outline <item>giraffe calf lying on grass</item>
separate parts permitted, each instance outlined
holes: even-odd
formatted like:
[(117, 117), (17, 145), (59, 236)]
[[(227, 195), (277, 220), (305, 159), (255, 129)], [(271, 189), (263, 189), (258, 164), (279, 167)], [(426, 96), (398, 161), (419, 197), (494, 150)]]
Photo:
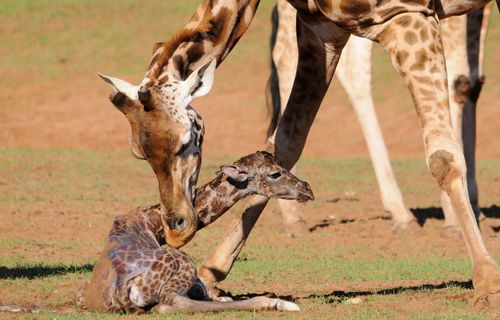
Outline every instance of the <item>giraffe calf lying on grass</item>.
[[(83, 309), (98, 311), (133, 312), (145, 312), (151, 309), (159, 312), (245, 310), (266, 310), (299, 311), (299, 307), (292, 302), (264, 297), (257, 297), (240, 301), (197, 301), (188, 297), (188, 293), (195, 284), (199, 287), (201, 282), (197, 280), (196, 268), (189, 255), (173, 248), (159, 246), (166, 243), (165, 238), (163, 212), (159, 205), (136, 209), (127, 214), (116, 217), (104, 249), (95, 267), (91, 281), (86, 287), (80, 289), (77, 294), (77, 305)], [(222, 166), (214, 179), (196, 190), (194, 204), (198, 217), (198, 225), (200, 229), (213, 222), (238, 201), (249, 195), (258, 194), (270, 197), (302, 201), (313, 200), (313, 194), (308, 184), (302, 181), (276, 163), (272, 155), (266, 152), (259, 151), (242, 158), (230, 166)]]

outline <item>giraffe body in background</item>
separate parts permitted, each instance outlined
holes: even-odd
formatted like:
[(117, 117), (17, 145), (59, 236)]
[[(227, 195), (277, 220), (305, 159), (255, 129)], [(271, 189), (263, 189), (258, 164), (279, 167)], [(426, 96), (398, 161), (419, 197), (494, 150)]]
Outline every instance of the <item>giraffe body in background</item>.
[[(466, 150), (467, 177), (468, 189), (474, 214), (483, 222), (483, 229), (489, 230), (479, 207), (477, 185), (475, 173), (475, 107), (484, 77), (482, 69), (485, 35), (491, 10), (491, 6), (472, 11), (467, 15), (451, 17), (442, 21), (440, 27), (447, 64), (448, 78), (448, 89), (450, 93), (450, 108), (455, 135)], [(413, 232), (418, 229), (418, 225), (406, 206), (394, 175), (375, 111), (371, 85), (371, 55), (373, 42), (359, 37), (351, 37), (344, 48), (335, 73), (346, 92), (356, 113), (369, 151), (379, 188), (384, 209), (391, 213), (394, 222), (392, 232)], [(271, 90), (279, 91), (279, 100), (276, 93), (271, 93), (275, 117), (269, 131), (274, 131), (278, 120), (276, 115), (283, 113), (292, 89), (298, 59), (297, 38), (295, 33), (296, 11), (286, 0), (277, 0), (277, 12), (273, 12), (273, 32), (274, 46), (272, 50), (273, 68), (278, 74), (271, 76)], [(279, 200), (285, 227), (292, 236), (308, 231), (306, 222), (299, 208), (295, 203), (284, 200)], [(459, 225), (447, 194), (442, 192), (442, 205), (445, 216), (445, 222), (442, 232), (443, 237), (462, 237)]]
[[(207, 293), (203, 285), (197, 278), (196, 267), (188, 255), (174, 248), (159, 246), (166, 243), (164, 228), (165, 213), (159, 204), (148, 207), (138, 208), (125, 215), (116, 216), (104, 249), (96, 264), (91, 282), (77, 293), (77, 305), (83, 309), (98, 311), (131, 312), (145, 312), (152, 308), (160, 312), (241, 310), (268, 310), (299, 311), (295, 304), (283, 300), (258, 297), (242, 301), (197, 301), (187, 297), (194, 286), (200, 291)], [(253, 194), (305, 201), (314, 199), (313, 194), (308, 184), (277, 164), (271, 154), (264, 152), (256, 152), (240, 159), (230, 166), (222, 166), (215, 178), (196, 190), (195, 208), (199, 216), (200, 229), (212, 223), (238, 201)], [(209, 298), (204, 296), (197, 298)]]

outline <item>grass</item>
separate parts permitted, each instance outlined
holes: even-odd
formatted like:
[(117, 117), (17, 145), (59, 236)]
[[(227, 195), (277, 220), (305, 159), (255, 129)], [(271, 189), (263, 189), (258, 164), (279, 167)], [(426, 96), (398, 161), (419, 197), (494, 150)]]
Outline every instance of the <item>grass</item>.
[[(492, 315), (473, 310), (469, 304), (471, 267), (463, 246), (432, 236), (438, 233), (441, 222), (430, 219), (424, 226), (428, 234), (422, 238), (389, 236), (390, 221), (377, 218), (387, 216), (381, 206), (370, 161), (365, 158), (303, 158), (298, 176), (310, 182), (318, 199), (302, 207), (312, 221), (332, 215), (336, 217), (335, 224), (298, 239), (290, 239), (283, 230), (274, 200), (264, 213), (222, 287), (234, 294), (256, 293), (270, 291), (282, 295), (292, 295), (305, 311), (299, 314), (233, 312), (189, 315), (193, 319), (325, 318), (360, 319), (487, 319)], [(76, 289), (89, 279), (91, 270), (115, 215), (135, 206), (156, 203), (158, 198), (155, 178), (146, 162), (133, 159), (128, 150), (92, 150), (84, 149), (9, 147), (0, 150), (0, 303), (52, 306), (70, 303)], [(28, 81), (41, 86), (62, 80), (94, 79), (97, 71), (140, 80), (147, 65), (153, 43), (163, 40), (180, 28), (192, 14), (200, 0), (171, 1), (153, 0), (146, 4), (136, 0), (99, 1), (95, 0), (2, 0), (0, 4), (0, 41), (8, 45), (0, 46), (0, 84), (2, 88), (0, 108), (14, 111), (31, 102), (9, 101), (9, 92), (22, 91)], [(238, 77), (219, 75), (220, 92), (239, 90), (255, 80), (255, 68), (268, 65), (269, 14), (274, 1), (262, 1), (251, 27), (223, 65), (237, 65)], [(400, 158), (392, 162), (408, 207), (439, 207), (439, 193), (422, 159)], [(405, 113), (414, 108), (406, 90), (381, 47), (374, 45), (374, 93), (376, 102), (397, 106), (394, 112)], [(201, 231), (185, 249), (198, 264), (213, 249), (238, 210), (233, 210), (211, 227)], [(498, 187), (500, 164), (497, 159), (480, 159), (477, 170), (481, 188), (481, 202), (487, 206), (500, 202)], [(500, 45), (499, 16), (493, 12), (486, 56), (487, 90), (500, 84), (497, 53)], [(43, 312), (35, 315), (16, 315), (0, 314), (0, 318), (19, 317), (29, 319), (118, 319), (139, 317), (108, 314), (84, 313), (65, 315)], [(220, 164), (233, 162), (239, 156), (207, 154), (204, 159), (200, 182), (207, 181)], [(360, 297), (363, 301), (356, 306), (348, 302), (351, 297)], [(49, 93), (59, 99), (67, 99), (62, 91)], [(185, 319), (187, 315), (170, 315), (171, 319)], [(417, 304), (418, 299), (428, 303), (428, 307)], [(340, 99), (347, 105), (345, 96), (334, 94)], [(327, 202), (333, 198), (341, 198), (339, 203)], [(150, 315), (153, 319), (165, 318), (158, 315)], [(242, 106), (257, 104), (243, 101)], [(346, 196), (357, 201), (345, 201)]]
[[(78, 74), (87, 77), (94, 76), (97, 71), (124, 76), (141, 75), (145, 70), (154, 43), (162, 41), (182, 27), (196, 9), (199, 0), (174, 1), (150, 1), (146, 7), (143, 2), (133, 0), (119, 1), (106, 1), (88, 0), (84, 1), (62, 0), (37, 1), (23, 0), (5, 0), (0, 5), (0, 16), (2, 20), (0, 36), (0, 41), (10, 44), (0, 49), (3, 62), (0, 68), (0, 74), (15, 74), (15, 77), (0, 79), (1, 84), (11, 87), (20, 86), (24, 82), (22, 75), (29, 76), (32, 81), (44, 81), (56, 79), (62, 76)], [(257, 49), (251, 47), (263, 32), (268, 32), (268, 24), (263, 25), (257, 21), (253, 29), (258, 30), (249, 36), (250, 40), (239, 46), (229, 59), (244, 59), (252, 56)], [(268, 2), (262, 2), (259, 15), (268, 17), (272, 4)]]
[[(99, 151), (82, 149), (48, 148), (22, 148), (0, 148), (1, 207), (19, 212), (20, 217), (9, 218), (9, 211), (2, 211), (1, 216), (11, 227), (0, 231), (0, 294), (10, 292), (5, 301), (13, 304), (21, 302), (52, 307), (68, 303), (74, 291), (89, 278), (92, 267), (112, 219), (118, 209), (156, 202), (157, 196), (153, 175), (147, 163), (133, 159), (128, 150)], [(346, 236), (330, 237), (344, 229), (341, 224), (306, 236), (300, 241), (293, 241), (282, 231), (271, 234), (267, 233), (280, 218), (274, 215), (266, 218), (272, 225), (263, 226), (259, 223), (224, 285), (234, 294), (273, 290), (274, 284), (279, 287), (279, 293), (292, 294), (311, 315), (323, 317), (332, 307), (348, 319), (372, 319), (392, 317), (400, 314), (389, 307), (377, 308), (378, 304), (390, 304), (423, 293), (441, 295), (443, 290), (453, 297), (470, 292), (470, 287), (456, 284), (468, 282), (471, 272), (470, 262), (465, 255), (443, 254), (443, 244), (429, 244), (425, 256), (415, 256), (411, 242), (399, 242), (400, 252), (395, 256), (393, 251), (377, 243), (359, 241), (347, 244), (338, 243)], [(326, 201), (332, 194), (340, 194), (346, 191), (354, 192), (361, 200), (349, 204), (356, 210), (367, 205), (364, 194), (375, 193), (376, 183), (368, 159), (306, 158), (301, 163), (301, 176), (321, 191), (315, 206), (309, 205), (308, 210), (330, 210), (332, 205)], [(423, 161), (410, 159), (395, 160), (395, 171), (402, 177), (400, 185), (412, 184), (410, 190), (418, 193), (421, 206), (434, 206), (438, 198), (432, 179), (424, 179), (427, 169)], [(67, 235), (42, 229), (36, 234), (21, 232), (16, 236), (12, 229), (32, 228), (33, 223), (42, 225), (47, 219), (43, 208), (52, 208), (54, 201), (60, 202), (55, 207), (83, 211), (87, 218), (80, 220), (71, 214), (50, 216), (54, 223), (73, 230), (84, 230), (88, 223), (93, 223), (93, 234), (78, 233)], [(202, 231), (185, 249), (198, 265), (217, 242), (212, 239), (221, 237), (227, 224), (235, 215), (230, 212), (215, 226)], [(468, 303), (452, 300), (451, 305), (453, 312), (438, 312), (408, 313), (409, 318), (432, 319), (441, 316), (470, 316)], [(206, 156), (202, 169), (200, 181), (206, 181), (221, 163), (231, 163), (237, 156), (218, 155), (214, 157)], [(481, 160), (478, 164), (479, 179), (498, 174), (498, 161)], [(254, 319), (254, 314), (230, 312), (208, 316), (219, 319), (239, 317)], [(87, 319), (97, 315), (90, 313), (64, 316), (57, 315), (58, 319)], [(349, 304), (348, 299), (353, 296), (363, 297), (364, 308)], [(352, 225), (359, 228), (377, 221), (356, 218)], [(53, 318), (55, 314), (48, 312), (32, 316), (38, 318)], [(340, 215), (347, 214), (351, 208), (343, 203)], [(422, 202), (432, 190), (435, 199)], [(265, 314), (272, 317), (288, 318), (289, 315)], [(115, 319), (117, 315), (106, 315), (105, 318)], [(344, 288), (341, 294), (337, 291), (338, 286)], [(365, 284), (370, 284), (368, 291), (364, 291)]]

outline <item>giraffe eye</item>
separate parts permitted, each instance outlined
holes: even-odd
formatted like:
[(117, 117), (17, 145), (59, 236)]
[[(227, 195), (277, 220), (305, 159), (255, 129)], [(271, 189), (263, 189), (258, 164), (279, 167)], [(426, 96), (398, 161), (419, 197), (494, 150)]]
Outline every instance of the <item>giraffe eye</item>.
[(184, 219), (180, 218), (180, 219), (176, 221), (176, 229), (179, 229), (177, 230), (181, 231), (186, 227), (186, 223)]
[(275, 180), (281, 177), (282, 175), (282, 173), (278, 171), (279, 172), (275, 172), (270, 174), (269, 175), (270, 178)]

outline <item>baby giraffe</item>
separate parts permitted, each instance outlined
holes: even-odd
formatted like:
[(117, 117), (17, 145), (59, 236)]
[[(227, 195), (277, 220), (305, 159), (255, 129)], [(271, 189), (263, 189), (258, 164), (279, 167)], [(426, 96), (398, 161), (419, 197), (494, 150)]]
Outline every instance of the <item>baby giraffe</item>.
[[(134, 312), (145, 312), (151, 309), (161, 312), (189, 312), (235, 310), (267, 310), (300, 311), (299, 307), (292, 302), (264, 297), (257, 297), (240, 301), (197, 301), (188, 297), (188, 293), (195, 284), (199, 287), (200, 283), (197, 279), (196, 267), (188, 255), (174, 248), (159, 246), (165, 244), (164, 215), (159, 204), (145, 208), (138, 208), (127, 214), (116, 217), (104, 249), (95, 267), (91, 282), (77, 293), (77, 304), (80, 308), (97, 311)], [(260, 151), (244, 157), (229, 166), (222, 166), (214, 179), (196, 190), (194, 203), (199, 219), (199, 230), (213, 222), (238, 201), (246, 196), (256, 194), (272, 197), (302, 201), (313, 200), (313, 194), (308, 184), (300, 180), (288, 171), (276, 163), (272, 155), (266, 152)]]

